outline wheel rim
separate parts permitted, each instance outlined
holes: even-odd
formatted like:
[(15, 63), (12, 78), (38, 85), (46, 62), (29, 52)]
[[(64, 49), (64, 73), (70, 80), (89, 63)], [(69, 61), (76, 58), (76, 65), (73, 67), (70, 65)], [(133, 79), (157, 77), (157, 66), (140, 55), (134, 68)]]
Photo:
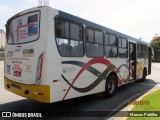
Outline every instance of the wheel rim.
[(112, 94), (114, 91), (115, 87), (115, 83), (113, 78), (109, 80), (108, 87), (108, 92)]

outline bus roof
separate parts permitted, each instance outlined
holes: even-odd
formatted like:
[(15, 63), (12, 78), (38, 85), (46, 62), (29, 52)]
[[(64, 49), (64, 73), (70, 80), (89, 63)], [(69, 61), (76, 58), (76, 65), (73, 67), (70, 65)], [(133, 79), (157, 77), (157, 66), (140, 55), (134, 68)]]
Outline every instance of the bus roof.
[(81, 23), (88, 26), (102, 30), (110, 33), (115, 34), (119, 36), (124, 37), (128, 39), (133, 40), (137, 42), (139, 42), (147, 45), (150, 46), (149, 43), (146, 42), (136, 38), (130, 36), (114, 30), (103, 26), (95, 23), (93, 22), (91, 22), (82, 18), (78, 17), (62, 11), (60, 10), (58, 10), (54, 8), (47, 6), (44, 6), (40, 7), (36, 7), (32, 8), (22, 11), (21, 12), (11, 17), (7, 22), (8, 23), (12, 18), (16, 17), (16, 15), (21, 14), (34, 10), (38, 8), (40, 10), (42, 8), (46, 7), (53, 10), (57, 10), (59, 12), (59, 16), (66, 18), (66, 19)]

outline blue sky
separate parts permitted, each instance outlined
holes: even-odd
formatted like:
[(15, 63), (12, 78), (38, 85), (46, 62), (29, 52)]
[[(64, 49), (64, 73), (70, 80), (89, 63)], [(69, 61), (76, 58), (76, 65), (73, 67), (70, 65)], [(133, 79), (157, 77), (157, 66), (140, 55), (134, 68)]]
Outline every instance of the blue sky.
[[(50, 6), (61, 10), (72, 14), (83, 18), (94, 22), (107, 27), (129, 35), (137, 38), (141, 38), (145, 41), (150, 42), (150, 41), (155, 34), (159, 34), (160, 36), (160, 14), (159, 16), (160, 9), (159, 4), (160, 6), (160, 0), (50, 0)], [(29, 8), (38, 6), (38, 1), (40, 0), (0, 0), (0, 29), (5, 29), (5, 24), (8, 18), (21, 11)]]

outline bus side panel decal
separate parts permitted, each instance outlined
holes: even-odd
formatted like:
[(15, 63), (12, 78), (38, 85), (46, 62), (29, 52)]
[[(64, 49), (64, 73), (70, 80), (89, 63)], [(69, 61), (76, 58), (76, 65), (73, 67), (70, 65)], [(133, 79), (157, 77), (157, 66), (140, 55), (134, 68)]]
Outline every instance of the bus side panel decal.
[[(120, 73), (119, 72), (119, 71), (122, 66), (126, 67), (127, 70), (129, 70), (129, 67), (125, 64), (122, 65), (118, 67), (118, 69), (106, 59), (102, 58), (94, 58), (92, 59), (85, 64), (85, 63), (77, 61), (63, 61), (62, 64), (69, 64), (76, 65), (80, 67), (82, 67), (80, 71), (77, 74), (73, 80), (72, 83), (69, 83), (69, 82), (62, 74), (62, 78), (68, 83), (66, 84), (69, 84), (69, 87), (66, 92), (63, 98), (63, 100), (64, 100), (66, 96), (71, 88), (71, 87), (75, 90), (82, 93), (87, 92), (93, 89), (104, 79), (106, 80), (106, 75), (110, 72), (112, 71), (116, 73)], [(84, 88), (78, 88), (72, 85), (74, 84), (74, 83), (77, 79), (82, 73), (85, 69), (86, 70), (98, 77), (93, 83), (88, 86)], [(100, 72), (91, 66), (91, 65), (96, 64), (98, 63), (103, 64), (107, 66), (107, 67), (102, 74), (101, 72)], [(118, 84), (121, 85), (123, 80), (125, 82), (129, 80), (129, 73), (126, 79), (123, 79), (120, 75), (120, 74), (118, 75), (121, 77), (119, 78), (118, 76)]]

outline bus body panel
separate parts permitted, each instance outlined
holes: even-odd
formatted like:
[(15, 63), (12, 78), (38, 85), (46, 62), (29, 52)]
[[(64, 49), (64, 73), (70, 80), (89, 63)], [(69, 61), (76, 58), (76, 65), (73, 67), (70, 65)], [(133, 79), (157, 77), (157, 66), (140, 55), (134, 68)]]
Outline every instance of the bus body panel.
[[(37, 75), (37, 65), (39, 64), (35, 64), (41, 54), (45, 54), (45, 38), (46, 38), (45, 34), (42, 34), (43, 31), (40, 30), (40, 26), (41, 27), (45, 29), (46, 27), (42, 24), (38, 25), (40, 22), (27, 23), (27, 17), (38, 15), (37, 21), (41, 21), (40, 20), (44, 23), (46, 21), (39, 17), (45, 13), (36, 10), (36, 12), (28, 11), (25, 13), (22, 12), (19, 16), (12, 20), (11, 24), (16, 24), (17, 26), (14, 25), (13, 28), (14, 28), (13, 31), (14, 34), (17, 34), (18, 35), (13, 37), (15, 37), (14, 40), (15, 43), (7, 46), (5, 48), (6, 59), (5, 63), (7, 63), (5, 66), (5, 76), (8, 78), (13, 80), (13, 81), (25, 84), (35, 84)], [(37, 40), (29, 42), (30, 43), (25, 43), (30, 36), (31, 36), (31, 39), (34, 39), (34, 36), (36, 35)], [(34, 26), (30, 26), (27, 24), (37, 24)], [(20, 22), (22, 23), (17, 23)]]
[(55, 40), (55, 31), (54, 18), (57, 14), (58, 16), (58, 11), (54, 9), (49, 7), (47, 10), (48, 14), (47, 18), (46, 16), (47, 28), (47, 32), (46, 49), (46, 62), (45, 60), (46, 68), (46, 76), (48, 85), (50, 85), (50, 96), (51, 94), (50, 101), (52, 102), (61, 101), (62, 99), (63, 94), (62, 93), (62, 88), (64, 88), (63, 82), (61, 78), (61, 58), (58, 52)]
[(15, 82), (11, 80), (6, 77), (4, 77), (4, 86), (6, 90), (10, 90), (9, 91), (21, 96), (34, 100), (40, 102), (46, 103), (50, 103), (50, 86), (48, 85), (32, 85), (24, 84), (16, 82)]
[[(27, 20), (22, 18), (24, 17), (22, 16), (32, 16), (35, 14), (30, 14), (38, 11), (40, 23), (39, 28), (44, 29), (39, 31), (34, 29), (34, 25), (32, 28), (25, 28), (24, 31), (30, 32), (30, 36), (34, 36), (34, 34), (39, 33), (37, 40), (26, 43), (20, 43), (9, 45), (11, 44), (6, 43), (5, 52), (6, 57), (5, 60), (4, 72), (5, 74), (4, 80), (5, 84), (5, 89), (10, 91), (14, 93), (37, 101), (46, 103), (50, 103), (50, 85), (48, 85), (46, 70), (46, 56), (47, 58), (46, 51), (47, 32), (46, 29), (47, 25), (46, 16), (47, 16), (46, 12), (48, 8), (44, 7), (40, 7), (42, 8), (35, 8), (24, 11), (18, 14), (18, 17), (16, 14), (16, 20), (14, 19), (17, 24), (19, 19), (23, 19), (21, 24), (22, 28), (27, 26), (26, 24)], [(38, 73), (37, 75), (38, 69), (41, 69), (39, 75), (38, 77)], [(40, 57), (44, 57), (43, 58), (39, 63)], [(26, 33), (22, 33), (22, 35), (26, 35)], [(13, 74), (16, 70), (17, 74)], [(39, 80), (37, 80), (37, 79), (39, 76)], [(18, 74), (19, 71), (20, 73)]]

